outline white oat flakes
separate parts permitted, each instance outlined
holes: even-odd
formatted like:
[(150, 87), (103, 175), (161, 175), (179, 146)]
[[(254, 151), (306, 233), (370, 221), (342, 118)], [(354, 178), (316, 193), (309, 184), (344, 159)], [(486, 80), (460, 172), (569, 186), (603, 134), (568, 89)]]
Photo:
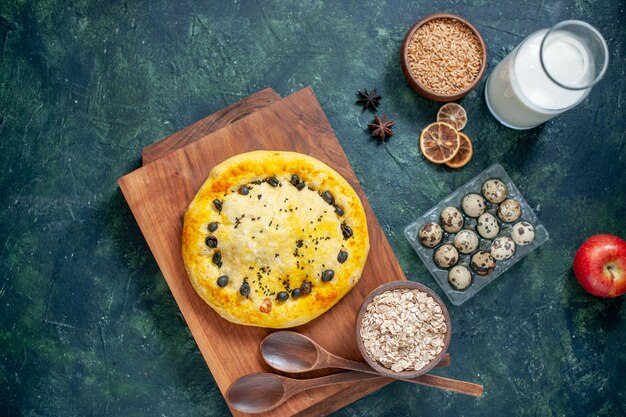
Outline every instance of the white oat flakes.
[(442, 351), (447, 327), (441, 307), (432, 297), (417, 289), (406, 288), (387, 291), (374, 297), (367, 307), (364, 315), (360, 332), (366, 351), (371, 358), (395, 372), (418, 370), (423, 368)]

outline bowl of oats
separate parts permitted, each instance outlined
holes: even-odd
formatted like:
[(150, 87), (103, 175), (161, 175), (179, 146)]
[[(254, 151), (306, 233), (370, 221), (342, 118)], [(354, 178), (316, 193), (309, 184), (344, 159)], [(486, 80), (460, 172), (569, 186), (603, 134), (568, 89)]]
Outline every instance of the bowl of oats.
[(382, 375), (397, 379), (410, 379), (426, 373), (436, 366), (446, 353), (450, 343), (451, 335), (450, 317), (446, 306), (436, 293), (424, 285), (410, 281), (393, 281), (382, 285), (371, 292), (363, 302), (356, 320), (356, 332), (357, 344), (364, 359), (368, 364)]
[(457, 100), (463, 97), (475, 88), (482, 78), (486, 67), (487, 59), (485, 42), (476, 28), (466, 20), (457, 15), (444, 13), (438, 13), (428, 16), (414, 24), (406, 34), (401, 50), (401, 64), (402, 70), (409, 85), (417, 92), (426, 98), (437, 101), (446, 102)]

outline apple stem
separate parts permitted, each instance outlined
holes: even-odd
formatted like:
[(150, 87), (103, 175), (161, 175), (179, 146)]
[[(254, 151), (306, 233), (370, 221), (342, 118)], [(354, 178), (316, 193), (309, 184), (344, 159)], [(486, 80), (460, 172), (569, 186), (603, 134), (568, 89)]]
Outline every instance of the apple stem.
[(609, 265), (606, 267), (608, 271), (611, 276), (611, 280), (615, 281), (615, 277), (612, 270), (614, 268), (610, 265)]

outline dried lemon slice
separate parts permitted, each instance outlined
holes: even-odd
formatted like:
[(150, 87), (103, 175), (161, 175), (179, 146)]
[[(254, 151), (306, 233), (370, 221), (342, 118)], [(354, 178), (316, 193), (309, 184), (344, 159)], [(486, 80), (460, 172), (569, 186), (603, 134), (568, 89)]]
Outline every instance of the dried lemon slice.
[(422, 131), (420, 137), (420, 149), (425, 158), (434, 163), (441, 164), (452, 160), (460, 148), (460, 137), (458, 131), (448, 124), (441, 122), (435, 122), (425, 127)]
[(466, 125), (467, 121), (467, 114), (464, 108), (460, 105), (456, 103), (451, 102), (444, 105), (440, 108), (437, 114), (437, 122), (444, 122), (449, 124), (457, 130), (459, 131), (463, 129)]
[(460, 168), (466, 165), (471, 159), (473, 155), (473, 148), (472, 143), (469, 137), (465, 134), (458, 131), (460, 139), (460, 148), (456, 155), (449, 161), (444, 164), (452, 168)]

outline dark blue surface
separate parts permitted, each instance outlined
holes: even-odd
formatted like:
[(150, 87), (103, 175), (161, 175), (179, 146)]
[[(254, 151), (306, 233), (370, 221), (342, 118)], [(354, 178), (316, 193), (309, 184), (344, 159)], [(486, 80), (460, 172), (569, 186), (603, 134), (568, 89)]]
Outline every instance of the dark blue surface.
[[(303, 2), (237, 1), (5, 1), (0, 2), (0, 416), (220, 416), (229, 412), (118, 189), (116, 179), (138, 166), (141, 148), (255, 91), (270, 86), (283, 96), (311, 84), (319, 99), (408, 278), (440, 290), (402, 234), (403, 228), (436, 202), (495, 162), (501, 163), (550, 232), (551, 240), (461, 307), (450, 306), (454, 332), (450, 351), (454, 364), (442, 374), (485, 384), (485, 395), (478, 399), (397, 382), (335, 413), (339, 416), (396, 416), (437, 415), (618, 416), (626, 411), (626, 329), (623, 299), (603, 300), (587, 295), (574, 280), (570, 264), (575, 251), (588, 235), (608, 232), (626, 237), (626, 149), (624, 88), (626, 27), (623, 1), (389, 1)], [(482, 34), (488, 46), (489, 71), (530, 32), (573, 17), (593, 24), (606, 36), (612, 59), (606, 76), (581, 105), (538, 128), (523, 133), (503, 128), (489, 115), (483, 97), (484, 82), (461, 102), (470, 115), (466, 132), (475, 142), (475, 156), (468, 166), (456, 172), (427, 163), (418, 152), (417, 137), (424, 126), (434, 120), (439, 104), (421, 98), (406, 85), (399, 66), (399, 50), (405, 31), (419, 18), (434, 12), (454, 12), (470, 20)], [(383, 97), (380, 111), (396, 121), (393, 137), (384, 144), (369, 138), (365, 128), (372, 116), (354, 104), (356, 89), (377, 87)]]

